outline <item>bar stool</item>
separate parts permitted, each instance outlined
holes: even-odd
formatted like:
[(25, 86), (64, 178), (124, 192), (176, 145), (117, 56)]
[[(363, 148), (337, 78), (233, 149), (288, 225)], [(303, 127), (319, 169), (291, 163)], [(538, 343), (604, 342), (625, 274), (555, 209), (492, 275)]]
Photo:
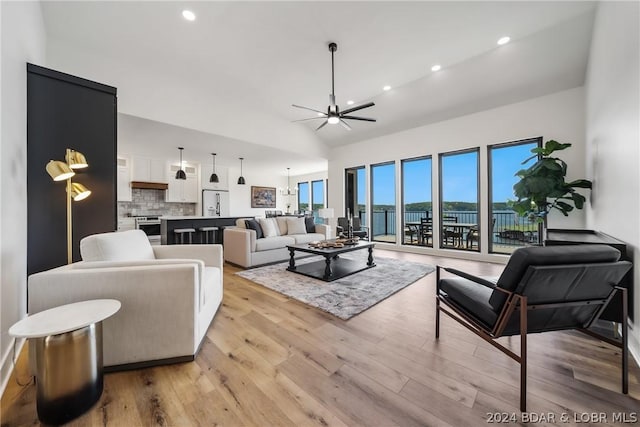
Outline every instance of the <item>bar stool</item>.
[[(206, 243), (204, 244), (208, 244), (210, 243), (210, 239), (209, 238), (211, 232), (211, 243), (215, 243), (216, 239), (215, 238), (215, 233), (218, 229), (218, 227), (212, 226), (203, 226), (205, 227), (201, 227), (197, 230), (201, 233), (201, 238), (200, 241)], [(205, 236), (203, 240), (202, 236)]]
[(180, 240), (179, 244), (184, 244), (184, 235), (188, 233), (188, 243), (191, 244), (192, 242), (192, 235), (195, 231), (195, 229), (191, 228), (181, 228), (177, 229), (173, 229), (176, 236), (175, 242), (178, 243), (178, 237)]

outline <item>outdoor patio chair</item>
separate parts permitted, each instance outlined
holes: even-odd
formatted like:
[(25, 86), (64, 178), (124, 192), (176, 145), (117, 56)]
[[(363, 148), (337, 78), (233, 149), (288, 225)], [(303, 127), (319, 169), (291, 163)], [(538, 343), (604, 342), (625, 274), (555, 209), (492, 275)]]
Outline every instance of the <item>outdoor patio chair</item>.
[[(473, 249), (473, 243), (475, 242), (477, 247), (479, 240), (479, 231), (478, 226), (475, 226), (470, 228), (467, 234), (466, 239), (466, 247), (469, 249)], [(492, 220), (491, 229), (492, 230), (494, 229), (496, 221), (496, 220), (495, 216)], [(489, 234), (492, 235), (491, 231)]]
[[(460, 227), (451, 226), (443, 225), (442, 230), (442, 241), (445, 246), (460, 246), (462, 239), (462, 231)], [(457, 223), (459, 219), (455, 216), (443, 216), (442, 218), (443, 224), (444, 222), (453, 223)]]
[[(413, 224), (406, 224), (404, 230), (405, 242), (403, 243), (408, 244), (414, 244), (414, 240), (419, 243), (420, 239), (419, 229), (419, 225)], [(407, 242), (407, 238), (408, 236), (408, 240)]]
[(431, 219), (422, 217), (421, 220), (420, 227), (419, 232), (420, 230), (419, 240), (421, 245), (428, 245), (430, 240), (432, 242), (433, 232), (433, 224)]
[[(628, 394), (627, 309), (627, 289), (617, 285), (633, 264), (627, 261), (619, 261), (620, 251), (607, 245), (572, 245), (568, 246), (528, 247), (520, 248), (513, 252), (501, 276), (496, 280), (471, 275), (458, 270), (438, 266), (437, 271), (435, 336), (439, 339), (440, 327), (440, 311), (448, 315), (520, 364), (520, 410), (526, 412), (527, 356), (527, 334), (570, 329), (576, 329), (620, 348), (622, 355), (622, 392)], [(602, 336), (588, 329), (597, 320), (617, 292), (622, 295), (621, 342)], [(520, 335), (520, 355), (496, 341), (498, 337)], [(440, 277), (442, 269), (459, 277)]]

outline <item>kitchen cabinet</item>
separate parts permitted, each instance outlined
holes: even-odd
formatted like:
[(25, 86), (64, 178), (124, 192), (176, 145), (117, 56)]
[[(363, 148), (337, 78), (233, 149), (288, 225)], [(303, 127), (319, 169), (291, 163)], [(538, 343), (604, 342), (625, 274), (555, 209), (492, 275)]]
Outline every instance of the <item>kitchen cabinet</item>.
[(117, 156), (117, 201), (121, 202), (125, 202), (132, 201), (132, 193), (130, 183), (131, 179), (130, 158), (123, 156)]
[(149, 158), (140, 156), (133, 156), (133, 164), (131, 176), (131, 181), (152, 182), (156, 182), (163, 183), (167, 182), (165, 160)]
[(212, 173), (213, 169), (213, 164), (202, 166), (201, 171), (202, 171), (201, 175), (202, 189), (223, 190), (229, 190), (228, 172), (228, 168), (216, 165), (216, 172), (219, 179), (219, 183), (212, 183), (208, 181)]
[(118, 218), (118, 222), (117, 231), (123, 231), (134, 230), (136, 227), (135, 222), (135, 218), (127, 217), (120, 217), (122, 218)]
[(166, 202), (198, 203), (198, 168), (194, 166), (185, 166), (184, 168), (186, 176), (186, 180), (181, 180), (175, 179), (175, 174), (180, 169), (179, 165), (169, 165), (168, 188), (166, 195)]

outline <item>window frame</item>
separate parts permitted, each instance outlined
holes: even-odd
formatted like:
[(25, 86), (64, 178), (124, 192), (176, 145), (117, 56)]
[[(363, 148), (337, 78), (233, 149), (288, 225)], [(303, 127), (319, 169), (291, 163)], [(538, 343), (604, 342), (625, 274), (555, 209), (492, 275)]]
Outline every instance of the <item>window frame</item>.
[[(431, 162), (430, 166), (431, 180), (430, 192), (432, 207), (432, 213), (433, 211), (433, 155), (426, 155), (420, 156), (403, 159), (400, 160), (400, 204), (402, 212), (402, 217), (401, 230), (402, 232), (401, 245), (406, 246), (407, 244), (405, 241), (404, 231), (405, 225), (405, 193), (404, 188), (405, 179), (404, 166), (406, 162), (425, 160), (430, 160)], [(431, 241), (431, 245), (424, 245), (424, 247), (433, 247), (433, 238)], [(410, 243), (409, 246), (413, 246)]]
[(375, 240), (374, 231), (374, 226), (373, 217), (374, 213), (373, 209), (374, 201), (374, 168), (383, 166), (394, 165), (394, 203), (396, 219), (397, 222), (397, 204), (398, 200), (396, 175), (397, 173), (395, 160), (383, 162), (369, 165), (369, 188), (370, 204), (368, 216), (369, 216), (369, 237), (372, 242), (387, 243), (397, 244), (397, 231), (396, 227), (392, 227), (394, 239), (393, 242), (379, 240)]
[(476, 180), (477, 184), (476, 193), (476, 202), (477, 208), (476, 212), (477, 218), (476, 223), (478, 227), (478, 233), (481, 237), (482, 225), (481, 192), (480, 178), (481, 180), (480, 169), (481, 164), (480, 159), (480, 147), (473, 147), (464, 149), (438, 153), (438, 184), (439, 188), (438, 201), (438, 206), (439, 218), (437, 231), (439, 243), (438, 249), (443, 250), (461, 250), (471, 252), (476, 252), (480, 253), (482, 248), (482, 239), (478, 238), (478, 245), (477, 250), (469, 249), (465, 247), (461, 248), (455, 248), (443, 247), (442, 229), (443, 225), (443, 209), (444, 205), (443, 196), (443, 159), (446, 157), (470, 153), (476, 153)]

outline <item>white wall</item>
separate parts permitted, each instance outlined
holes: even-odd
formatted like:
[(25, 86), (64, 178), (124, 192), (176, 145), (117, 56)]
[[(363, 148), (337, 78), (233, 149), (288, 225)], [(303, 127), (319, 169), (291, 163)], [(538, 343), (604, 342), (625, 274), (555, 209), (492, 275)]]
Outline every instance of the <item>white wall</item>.
[(635, 320), (630, 338), (630, 348), (636, 359), (640, 361), (640, 222), (638, 214), (640, 210), (640, 151), (639, 147), (640, 141), (640, 5), (636, 2), (601, 2), (598, 7), (596, 15), (586, 83), (586, 124), (587, 156), (586, 163), (588, 176), (594, 183), (592, 202), (587, 214), (587, 226), (606, 233), (626, 242), (633, 255), (634, 265), (634, 304)]
[[(436, 213), (438, 197), (438, 154), (468, 148), (480, 147), (480, 213), (488, 212), (487, 145), (542, 136), (544, 141), (551, 139), (574, 145), (559, 156), (568, 163), (568, 179), (585, 178), (584, 115), (584, 88), (577, 88), (453, 119), (412, 129), (359, 143), (333, 149), (330, 153), (329, 164), (329, 204), (339, 212), (344, 211), (344, 168), (396, 160), (396, 173), (399, 173), (399, 160), (424, 155), (433, 155), (433, 199)], [(583, 228), (585, 224), (585, 211), (577, 211), (566, 219), (560, 215), (552, 215), (549, 219), (549, 227), (572, 228)], [(486, 254), (486, 245), (482, 245), (483, 254), (466, 252), (457, 255), (472, 259), (504, 261), (505, 256)], [(487, 227), (481, 227), (486, 242), (488, 238)], [(456, 251), (447, 250), (447, 256), (456, 256)], [(443, 251), (418, 248), (427, 252)], [(395, 179), (399, 188), (400, 178)]]
[(26, 163), (26, 62), (44, 65), (45, 59), (45, 32), (39, 2), (0, 2), (1, 36), (1, 81), (2, 105), (1, 109), (0, 182), (0, 251), (1, 255), (0, 270), (1, 285), (0, 294), (0, 345), (1, 367), (0, 394), (4, 389), (12, 368), (11, 362), (13, 341), (7, 334), (9, 327), (26, 315), (27, 284), (26, 279), (27, 242)]
[[(286, 188), (287, 182), (286, 176), (274, 175), (270, 173), (265, 173), (258, 164), (245, 160), (243, 166), (243, 174), (246, 184), (238, 186), (237, 181), (240, 174), (240, 168), (239, 163), (237, 168), (230, 167), (228, 171), (229, 182), (230, 212), (230, 216), (265, 216), (265, 210), (286, 210), (286, 198), (280, 195), (279, 188)], [(263, 208), (251, 208), (251, 186), (270, 187), (276, 187), (276, 207), (267, 209)]]

